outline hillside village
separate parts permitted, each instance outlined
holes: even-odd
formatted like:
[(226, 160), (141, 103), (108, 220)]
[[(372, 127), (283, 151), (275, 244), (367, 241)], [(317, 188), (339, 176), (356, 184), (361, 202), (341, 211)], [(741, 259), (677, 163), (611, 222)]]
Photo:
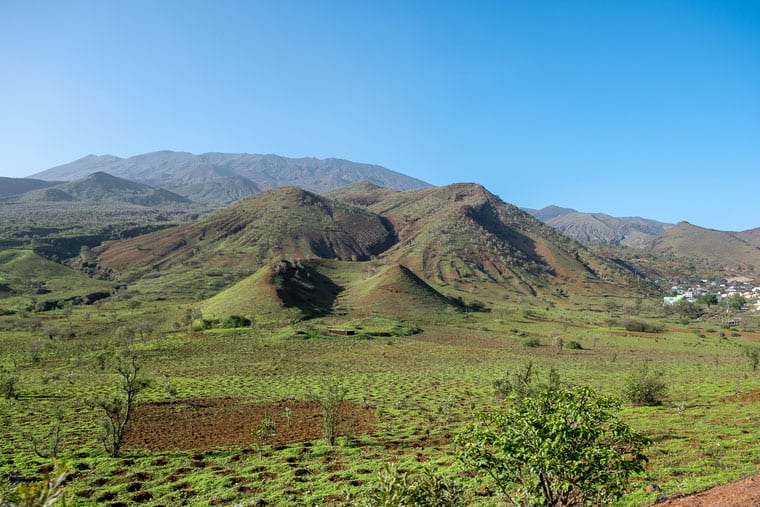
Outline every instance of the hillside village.
[(760, 311), (760, 285), (752, 282), (750, 278), (736, 277), (725, 280), (717, 281), (701, 280), (697, 282), (687, 282), (671, 286), (672, 295), (663, 297), (663, 305), (673, 305), (683, 300), (693, 303), (698, 302), (702, 296), (716, 295), (719, 304), (728, 304), (732, 300), (743, 302), (738, 311)]

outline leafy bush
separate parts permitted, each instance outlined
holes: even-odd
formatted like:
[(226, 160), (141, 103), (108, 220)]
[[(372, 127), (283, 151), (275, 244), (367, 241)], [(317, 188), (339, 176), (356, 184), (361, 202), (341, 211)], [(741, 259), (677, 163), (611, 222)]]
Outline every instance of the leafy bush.
[(399, 471), (395, 464), (386, 463), (377, 475), (377, 481), (368, 494), (367, 506), (374, 507), (395, 507), (399, 506), (412, 507), (427, 507), (431, 506), (444, 507), (457, 507), (466, 505), (462, 499), (462, 489), (454, 480), (450, 480), (428, 468), (424, 468), (421, 472), (416, 473), (404, 472)]
[(459, 459), (467, 469), (485, 474), (493, 480), (512, 505), (608, 505), (624, 494), (627, 483), (634, 474), (642, 472), (647, 459), (642, 453), (649, 440), (635, 432), (612, 413), (619, 406), (614, 400), (596, 395), (589, 387), (544, 390), (536, 395), (496, 410), (478, 413), (476, 422), (470, 423), (456, 439), (460, 447)]
[(624, 387), (624, 395), (627, 400), (636, 405), (651, 406), (658, 406), (662, 404), (667, 396), (667, 385), (660, 373), (650, 371), (648, 364), (646, 362), (639, 370), (631, 374), (628, 378)]
[(567, 343), (566, 348), (572, 350), (582, 350), (583, 348), (581, 344), (577, 341), (572, 340)]
[(9, 400), (12, 399), (18, 399), (19, 394), (17, 389), (18, 379), (16, 376), (9, 374), (0, 372), (0, 396), (4, 397)]
[(526, 338), (523, 342), (523, 346), (527, 348), (531, 348), (540, 347), (541, 345), (539, 338), (535, 337), (528, 337), (530, 338)]
[(658, 333), (663, 331), (663, 327), (661, 325), (639, 320), (630, 319), (623, 321), (623, 327), (628, 331), (637, 332), (654, 333)]
[(210, 320), (202, 318), (198, 318), (193, 320), (190, 326), (191, 330), (196, 332), (206, 330), (211, 328), (214, 323)]
[(245, 317), (238, 315), (232, 315), (223, 321), (222, 326), (224, 328), (242, 328), (251, 326), (251, 320)]

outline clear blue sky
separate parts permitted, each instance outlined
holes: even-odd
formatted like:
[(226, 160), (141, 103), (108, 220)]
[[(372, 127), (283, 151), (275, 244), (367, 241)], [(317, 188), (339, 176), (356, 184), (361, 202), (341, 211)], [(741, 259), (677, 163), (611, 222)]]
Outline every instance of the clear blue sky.
[(760, 1), (497, 1), (489, 2), (345, 1), (58, 1), (0, 0), (0, 175), (22, 177), (93, 153), (126, 156), (157, 150), (275, 153), (286, 156), (337, 157), (382, 165), (438, 185), (462, 181), (478, 181), (506, 201), (531, 208), (553, 204), (621, 216), (637, 215), (672, 222), (685, 220), (701, 226), (733, 231), (760, 227)]

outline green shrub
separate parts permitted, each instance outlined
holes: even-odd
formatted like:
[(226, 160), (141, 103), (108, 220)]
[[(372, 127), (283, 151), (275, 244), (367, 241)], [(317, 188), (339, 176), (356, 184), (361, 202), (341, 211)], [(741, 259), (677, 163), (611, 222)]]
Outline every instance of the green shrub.
[(629, 376), (624, 387), (624, 396), (627, 400), (636, 405), (651, 406), (658, 406), (662, 404), (667, 396), (667, 386), (660, 373), (650, 371), (648, 364), (646, 363), (640, 368)]
[(619, 407), (614, 400), (596, 395), (590, 388), (581, 388), (544, 390), (533, 397), (524, 398), (520, 402), (477, 414), (477, 421), (468, 425), (456, 439), (460, 449), (459, 458), (465, 468), (489, 476), (512, 505), (608, 505), (624, 494), (628, 482), (633, 475), (643, 472), (647, 459), (642, 453), (649, 440), (634, 431), (614, 415), (613, 410)]
[(444, 507), (459, 507), (465, 505), (462, 496), (462, 488), (453, 480), (447, 478), (427, 467), (417, 473), (399, 471), (396, 465), (391, 463), (386, 463), (377, 475), (377, 481), (369, 492), (366, 506), (371, 507), (427, 507), (431, 506)]
[(252, 433), (255, 443), (261, 455), (263, 447), (271, 441), (276, 434), (276, 422), (271, 418), (266, 411), (263, 415), (261, 420), (255, 429)]
[(5, 373), (0, 373), (0, 396), (1, 396), (9, 400), (12, 399), (18, 399), (19, 394), (17, 386), (18, 384), (18, 378), (13, 375)]
[(539, 338), (535, 337), (528, 337), (530, 338), (526, 338), (523, 342), (523, 346), (527, 348), (531, 348), (540, 347), (541, 345)]
[(210, 320), (202, 318), (197, 318), (192, 321), (191, 326), (191, 330), (196, 332), (205, 330), (210, 329), (213, 324), (214, 323)]
[(658, 333), (663, 331), (663, 327), (661, 325), (639, 320), (630, 319), (623, 321), (623, 327), (628, 331), (637, 332), (654, 333)]
[(572, 340), (567, 343), (566, 348), (572, 350), (582, 350), (583, 348), (581, 344), (577, 341)]
[(251, 320), (245, 317), (238, 315), (232, 315), (223, 321), (222, 326), (224, 328), (242, 328), (251, 326)]

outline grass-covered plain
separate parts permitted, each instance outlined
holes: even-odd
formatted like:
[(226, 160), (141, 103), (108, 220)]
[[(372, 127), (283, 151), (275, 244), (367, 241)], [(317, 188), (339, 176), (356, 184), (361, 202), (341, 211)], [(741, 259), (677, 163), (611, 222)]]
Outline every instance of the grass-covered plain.
[[(664, 320), (653, 302), (645, 301), (641, 317), (664, 326), (662, 333), (629, 332), (619, 325), (633, 302), (546, 302), (506, 301), (482, 313), (424, 313), (403, 320), (354, 309), (352, 316), (319, 318), (287, 325), (191, 331), (191, 320), (200, 304), (141, 300), (137, 294), (88, 306), (79, 306), (43, 313), (20, 313), (0, 317), (0, 363), (2, 379), (15, 378), (18, 399), (0, 399), (0, 474), (36, 478), (50, 461), (36, 456), (30, 442), (36, 438), (43, 449), (58, 417), (62, 422), (60, 453), (74, 473), (68, 485), (75, 505), (231, 505), (263, 499), (271, 505), (360, 504), (383, 462), (395, 462), (406, 471), (429, 463), (466, 486), (468, 504), (488, 506), (501, 503), (485, 479), (464, 473), (457, 462), (453, 437), (474, 412), (500, 403), (494, 395), (493, 381), (532, 362), (543, 376), (553, 367), (567, 383), (590, 386), (605, 394), (620, 396), (629, 377), (645, 365), (667, 381), (668, 397), (660, 407), (636, 407), (623, 401), (621, 418), (652, 439), (646, 475), (637, 478), (621, 505), (647, 505), (664, 493), (686, 492), (755, 474), (760, 464), (759, 417), (760, 373), (754, 370), (744, 349), (758, 346), (757, 321), (746, 320), (742, 329), (727, 329), (708, 323), (683, 324)], [(98, 415), (85, 401), (118, 388), (112, 357), (126, 350), (139, 355), (151, 386), (140, 394), (139, 404), (164, 404), (180, 419), (204, 400), (230, 399), (241, 407), (262, 404), (283, 411), (270, 414), (281, 434), (294, 433), (288, 426), (311, 427), (319, 434), (319, 418), (300, 408), (334, 382), (344, 387), (351, 411), (346, 412), (337, 446), (330, 447), (319, 437), (296, 441), (256, 440), (258, 421), (233, 410), (218, 416), (240, 430), (242, 444), (193, 448), (156, 450), (129, 444), (119, 458), (109, 458), (99, 441)], [(328, 334), (330, 328), (354, 329), (352, 337)], [(562, 347), (572, 341), (579, 342), (581, 349)], [(50, 327), (67, 331), (48, 337)], [(650, 484), (657, 484), (661, 491), (645, 492)], [(349, 420), (361, 412), (363, 424)]]

